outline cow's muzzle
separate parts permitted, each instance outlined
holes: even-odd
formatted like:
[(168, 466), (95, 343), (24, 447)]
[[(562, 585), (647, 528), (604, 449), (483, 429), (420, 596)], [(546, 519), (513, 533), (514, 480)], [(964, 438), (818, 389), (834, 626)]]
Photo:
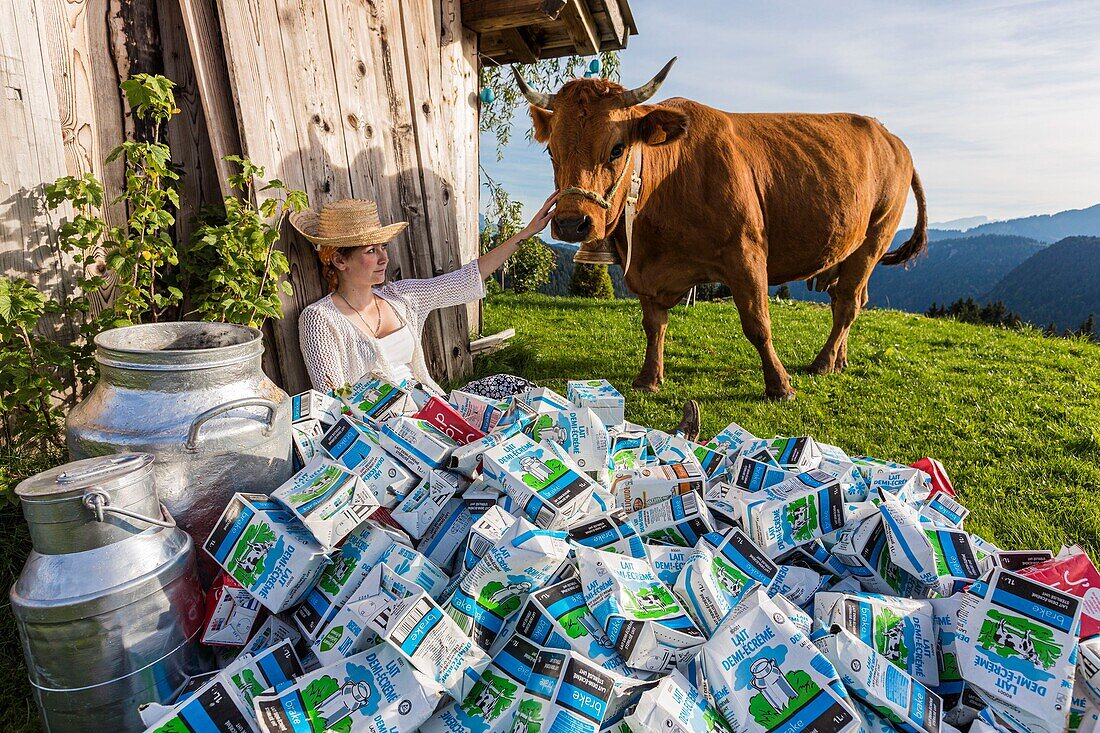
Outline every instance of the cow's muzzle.
[(552, 233), (558, 240), (572, 243), (585, 242), (588, 238), (592, 229), (592, 220), (590, 216), (580, 215), (581, 216), (555, 217), (553, 221), (554, 227)]

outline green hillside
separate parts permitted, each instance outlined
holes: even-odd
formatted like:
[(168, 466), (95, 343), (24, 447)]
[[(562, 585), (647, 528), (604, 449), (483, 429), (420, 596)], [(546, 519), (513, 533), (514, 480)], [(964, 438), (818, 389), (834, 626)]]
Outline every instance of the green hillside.
[(1096, 287), (1100, 274), (1100, 237), (1069, 237), (1039, 251), (1011, 271), (990, 290), (983, 300), (1002, 300), (1025, 319), (1039, 326), (1052, 322), (1060, 329), (1076, 329), (1091, 313), (1100, 317), (1100, 288)]
[(927, 455), (941, 459), (972, 514), (967, 527), (1006, 548), (1058, 547), (1062, 542), (1083, 544), (1095, 557), (1100, 550), (1100, 345), (1049, 338), (890, 311), (868, 311), (855, 323), (849, 347), (850, 368), (843, 374), (816, 378), (796, 371), (811, 362), (829, 330), (829, 310), (809, 303), (772, 303), (776, 346), (800, 395), (794, 402), (774, 404), (761, 399), (763, 384), (757, 353), (742, 335), (736, 309), (727, 303), (701, 303), (693, 308), (678, 307), (671, 312), (666, 350), (666, 384), (657, 396), (629, 390), (645, 351), (637, 301), (598, 302), (567, 298), (500, 296), (485, 303), (486, 334), (514, 326), (517, 334), (508, 347), (481, 360), (476, 366), (479, 376), (508, 370), (564, 391), (567, 378), (606, 377), (627, 396), (627, 419), (665, 429), (677, 423), (682, 400), (694, 396), (703, 406), (703, 435), (709, 437), (733, 420), (761, 436), (810, 434), (849, 451), (909, 462)]

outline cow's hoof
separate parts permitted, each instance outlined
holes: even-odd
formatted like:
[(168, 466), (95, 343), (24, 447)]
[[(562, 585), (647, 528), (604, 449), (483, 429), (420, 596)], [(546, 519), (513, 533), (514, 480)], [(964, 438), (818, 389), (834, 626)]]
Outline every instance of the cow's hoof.
[(797, 394), (795, 390), (790, 387), (779, 389), (770, 389), (766, 390), (765, 395), (766, 399), (773, 401), (785, 401), (794, 400)]
[(655, 393), (659, 392), (660, 388), (659, 382), (646, 379), (638, 378), (633, 382), (632, 387), (636, 390), (649, 393)]
[(818, 376), (828, 374), (835, 371), (833, 364), (822, 360), (816, 360), (805, 370), (809, 374)]

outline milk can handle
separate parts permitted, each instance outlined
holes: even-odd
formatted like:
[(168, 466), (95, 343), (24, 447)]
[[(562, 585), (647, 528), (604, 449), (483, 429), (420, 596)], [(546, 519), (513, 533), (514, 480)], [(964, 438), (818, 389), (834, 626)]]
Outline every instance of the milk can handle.
[(85, 494), (83, 498), (84, 505), (95, 513), (97, 521), (104, 522), (106, 514), (114, 514), (166, 528), (176, 528), (176, 523), (163, 504), (160, 504), (163, 520), (154, 519), (128, 510), (111, 506), (108, 494), (100, 490), (92, 490)]
[(203, 424), (214, 417), (237, 408), (248, 406), (257, 406), (266, 408), (268, 412), (267, 422), (264, 432), (265, 436), (270, 434), (275, 422), (277, 410), (277, 405), (269, 399), (257, 397), (250, 397), (230, 401), (210, 409), (195, 417), (189, 428), (185, 449), (193, 453), (197, 449), (199, 430)]

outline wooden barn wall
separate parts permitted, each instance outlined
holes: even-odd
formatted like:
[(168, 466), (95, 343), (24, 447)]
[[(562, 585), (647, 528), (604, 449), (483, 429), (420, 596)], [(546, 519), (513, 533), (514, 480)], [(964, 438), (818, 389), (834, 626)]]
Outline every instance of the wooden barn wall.
[[(218, 0), (222, 36), (243, 152), (291, 187), (305, 189), (314, 207), (345, 196), (376, 199), (383, 222), (406, 220), (410, 227), (391, 244), (392, 278), (429, 277), (456, 269), (476, 256), (477, 198), (476, 38), (460, 26), (459, 0), (372, 0)], [(327, 293), (313, 247), (289, 230), (285, 239), (295, 296), (284, 299), (285, 318), (271, 325), (281, 373), (276, 378), (292, 393), (309, 385), (300, 357), (297, 320), (299, 310)], [(470, 368), (468, 308), (459, 307), (433, 313), (425, 329), (424, 344), (430, 372), (439, 380), (460, 376)]]
[[(67, 210), (47, 218), (41, 204), (42, 185), (66, 174), (95, 173), (113, 200), (122, 187), (122, 167), (102, 165), (107, 153), (135, 129), (118, 84), (134, 72), (163, 73), (177, 82), (176, 95), (181, 112), (167, 130), (175, 160), (185, 167), (176, 237), (182, 247), (190, 234), (190, 218), (202, 204), (220, 199), (225, 169), (221, 154), (243, 152), (290, 185), (307, 191), (314, 206), (344, 196), (376, 198), (384, 220), (408, 220), (411, 226), (393, 244), (394, 277), (427, 277), (455, 269), (477, 256), (478, 167), (476, 36), (461, 26), (460, 0), (148, 0), (0, 0), (0, 181), (0, 273), (27, 277), (56, 298), (73, 265), (58, 260), (52, 226)], [(313, 249), (288, 231), (283, 241), (291, 262), (295, 296), (284, 300), (285, 318), (267, 328), (265, 370), (289, 391), (301, 390), (308, 382), (299, 352), (296, 321), (301, 308), (325, 294)], [(455, 378), (470, 368), (468, 330), (481, 328), (478, 303), (433, 314), (423, 336), (430, 370), (437, 379)], [(106, 212), (112, 225), (123, 222), (127, 213), (117, 204)], [(64, 336), (64, 325), (44, 320), (42, 330)], [(94, 300), (101, 305), (113, 296), (110, 284)]]

